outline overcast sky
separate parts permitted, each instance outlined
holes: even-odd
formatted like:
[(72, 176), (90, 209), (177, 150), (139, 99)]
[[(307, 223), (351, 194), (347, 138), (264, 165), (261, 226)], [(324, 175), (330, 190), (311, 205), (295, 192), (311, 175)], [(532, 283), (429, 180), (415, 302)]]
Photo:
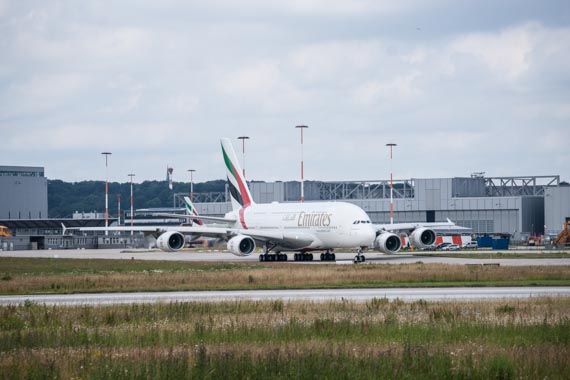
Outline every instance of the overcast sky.
[(47, 178), (74, 181), (105, 179), (103, 151), (111, 151), (109, 179), (127, 183), (129, 173), (136, 173), (136, 181), (164, 179), (167, 163), (174, 168), (174, 181), (189, 181), (188, 169), (197, 169), (193, 179), (198, 182), (226, 177), (218, 143), (221, 137), (233, 138), (241, 159), (240, 134), (252, 137), (246, 144), (246, 167), (248, 180), (294, 180), (299, 178), (300, 134), (294, 127), (305, 123), (305, 178), (319, 180), (365, 180), (389, 178), (390, 165), (386, 143), (396, 142), (393, 164), (395, 178), (457, 177), (480, 171), (492, 176), (561, 174), (563, 180), (570, 180), (570, 1), (521, 0), (503, 1), (411, 0), (296, 0), (278, 1), (188, 0), (58, 1), (0, 0), (0, 165), (44, 166)]

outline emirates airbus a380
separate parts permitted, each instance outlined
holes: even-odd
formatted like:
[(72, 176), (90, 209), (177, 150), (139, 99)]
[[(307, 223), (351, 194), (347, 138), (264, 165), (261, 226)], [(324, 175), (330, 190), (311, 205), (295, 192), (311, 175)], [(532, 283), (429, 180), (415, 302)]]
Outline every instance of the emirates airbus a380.
[(221, 143), (222, 153), (226, 171), (232, 206), (232, 210), (223, 217), (212, 217), (192, 215), (192, 219), (217, 222), (213, 225), (185, 226), (165, 226), (80, 228), (80, 230), (140, 231), (157, 236), (157, 246), (164, 251), (177, 251), (183, 248), (186, 235), (221, 238), (227, 241), (228, 250), (233, 254), (239, 256), (248, 256), (253, 254), (257, 245), (263, 246), (264, 251), (259, 257), (260, 261), (287, 261), (287, 255), (283, 252), (295, 252), (295, 261), (313, 261), (313, 251), (321, 251), (320, 260), (327, 261), (336, 260), (333, 250), (357, 248), (358, 252), (354, 259), (355, 263), (366, 260), (363, 253), (366, 248), (372, 247), (379, 252), (390, 254), (398, 252), (401, 247), (401, 238), (394, 232), (407, 234), (411, 245), (417, 248), (427, 247), (435, 243), (436, 233), (429, 227), (454, 226), (449, 220), (443, 223), (416, 223), (377, 225), (372, 224), (366, 212), (357, 206), (346, 202), (302, 202), (258, 204), (254, 202), (243, 175), (230, 139), (222, 138)]

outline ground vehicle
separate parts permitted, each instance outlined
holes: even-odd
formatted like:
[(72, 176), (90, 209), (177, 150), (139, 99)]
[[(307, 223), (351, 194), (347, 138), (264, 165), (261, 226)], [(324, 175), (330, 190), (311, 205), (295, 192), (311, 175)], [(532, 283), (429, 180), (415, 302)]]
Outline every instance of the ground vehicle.
[(462, 246), (462, 248), (471, 249), (476, 249), (478, 248), (478, 244), (477, 241), (473, 240), (466, 243)]
[(0, 225), (0, 237), (10, 237), (12, 236), (8, 228)]
[(425, 250), (431, 251), (440, 250), (444, 247), (451, 244), (452, 243), (441, 243), (437, 245), (432, 245), (424, 249)]
[(440, 249), (443, 251), (455, 251), (460, 249), (460, 246), (456, 244), (450, 244)]

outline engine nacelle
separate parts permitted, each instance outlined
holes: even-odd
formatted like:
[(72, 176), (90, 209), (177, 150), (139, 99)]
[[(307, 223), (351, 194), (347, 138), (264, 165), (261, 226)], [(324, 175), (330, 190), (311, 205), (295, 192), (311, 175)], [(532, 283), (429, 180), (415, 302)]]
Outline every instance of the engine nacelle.
[(161, 250), (171, 252), (178, 251), (183, 248), (185, 243), (185, 239), (183, 235), (179, 232), (175, 231), (170, 231), (164, 233), (159, 236), (156, 242), (157, 247)]
[(393, 233), (388, 232), (384, 232), (377, 236), (374, 242), (374, 247), (376, 250), (386, 254), (391, 254), (396, 253), (400, 250), (401, 246), (401, 241), (399, 236)]
[(256, 247), (255, 241), (250, 237), (243, 235), (237, 235), (229, 240), (227, 244), (228, 250), (233, 254), (237, 256), (243, 257), (244, 256), (248, 256), (252, 254)]
[(419, 228), (414, 230), (409, 236), (409, 242), (414, 248), (423, 249), (427, 248), (434, 244), (437, 236), (434, 230), (425, 227), (423, 228)]

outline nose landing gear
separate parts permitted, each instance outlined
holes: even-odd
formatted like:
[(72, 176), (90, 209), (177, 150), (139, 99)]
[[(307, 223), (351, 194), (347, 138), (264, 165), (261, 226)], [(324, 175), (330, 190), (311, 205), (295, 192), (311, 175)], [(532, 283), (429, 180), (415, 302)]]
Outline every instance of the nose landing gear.
[(357, 252), (357, 254), (354, 258), (353, 261), (355, 264), (360, 263), (366, 262), (365, 261), (366, 259), (364, 255), (363, 254), (364, 250), (361, 248), (359, 248)]

